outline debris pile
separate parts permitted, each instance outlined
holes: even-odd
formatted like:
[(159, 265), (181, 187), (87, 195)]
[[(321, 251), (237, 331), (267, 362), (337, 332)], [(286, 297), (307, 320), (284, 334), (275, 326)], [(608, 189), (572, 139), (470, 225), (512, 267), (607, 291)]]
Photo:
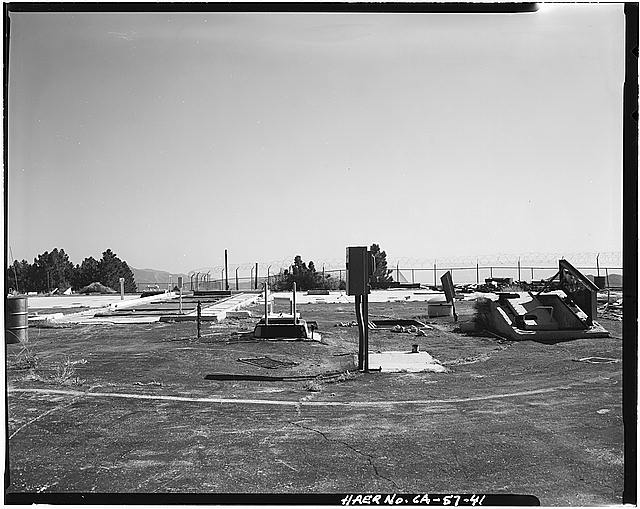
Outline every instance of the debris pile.
[(598, 314), (600, 317), (612, 320), (621, 321), (623, 317), (623, 304), (622, 299), (618, 299), (615, 303), (608, 303), (601, 307), (598, 307)]
[(339, 322), (334, 325), (334, 327), (353, 327), (358, 325), (356, 321), (354, 319), (353, 321), (347, 322)]

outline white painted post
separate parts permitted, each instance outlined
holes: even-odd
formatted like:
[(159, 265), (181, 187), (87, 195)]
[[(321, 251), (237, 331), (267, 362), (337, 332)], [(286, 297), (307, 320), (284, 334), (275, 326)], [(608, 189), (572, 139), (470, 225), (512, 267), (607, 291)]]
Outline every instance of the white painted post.
[(125, 279), (121, 277), (120, 279), (119, 277), (120, 286), (121, 300), (124, 300), (124, 285)]

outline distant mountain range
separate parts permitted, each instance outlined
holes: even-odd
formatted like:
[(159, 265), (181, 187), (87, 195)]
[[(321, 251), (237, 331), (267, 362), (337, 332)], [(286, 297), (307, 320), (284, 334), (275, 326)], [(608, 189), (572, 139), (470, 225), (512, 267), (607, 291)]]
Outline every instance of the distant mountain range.
[(178, 276), (183, 276), (186, 285), (188, 282), (189, 278), (186, 274), (178, 273), (172, 273), (165, 271), (153, 269), (139, 269), (132, 267), (130, 267), (134, 275), (138, 291), (144, 290), (147, 285), (159, 285), (164, 289), (169, 282), (172, 281), (172, 287), (176, 285)]
[[(622, 275), (618, 274), (609, 274), (608, 277), (608, 283), (610, 287), (621, 287), (623, 283), (623, 279)], [(589, 280), (593, 282), (594, 280), (594, 276), (592, 275), (586, 275), (586, 276)], [(604, 276), (605, 274), (601, 272), (601, 276)]]

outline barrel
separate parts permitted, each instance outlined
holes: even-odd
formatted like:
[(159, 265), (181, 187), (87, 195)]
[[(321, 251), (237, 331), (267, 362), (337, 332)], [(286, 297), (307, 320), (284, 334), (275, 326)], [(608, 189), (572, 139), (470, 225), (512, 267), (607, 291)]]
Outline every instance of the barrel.
[(20, 296), (9, 296), (6, 301), (5, 330), (5, 338), (6, 344), (11, 344), (28, 341), (28, 300), (26, 296), (18, 295)]

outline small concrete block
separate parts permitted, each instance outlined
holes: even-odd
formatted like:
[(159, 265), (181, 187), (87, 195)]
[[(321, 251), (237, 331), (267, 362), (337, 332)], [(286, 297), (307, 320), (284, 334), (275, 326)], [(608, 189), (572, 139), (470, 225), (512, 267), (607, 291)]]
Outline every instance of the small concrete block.
[(252, 316), (251, 312), (247, 310), (238, 310), (236, 311), (231, 311), (227, 312), (227, 318), (238, 319), (251, 318)]

